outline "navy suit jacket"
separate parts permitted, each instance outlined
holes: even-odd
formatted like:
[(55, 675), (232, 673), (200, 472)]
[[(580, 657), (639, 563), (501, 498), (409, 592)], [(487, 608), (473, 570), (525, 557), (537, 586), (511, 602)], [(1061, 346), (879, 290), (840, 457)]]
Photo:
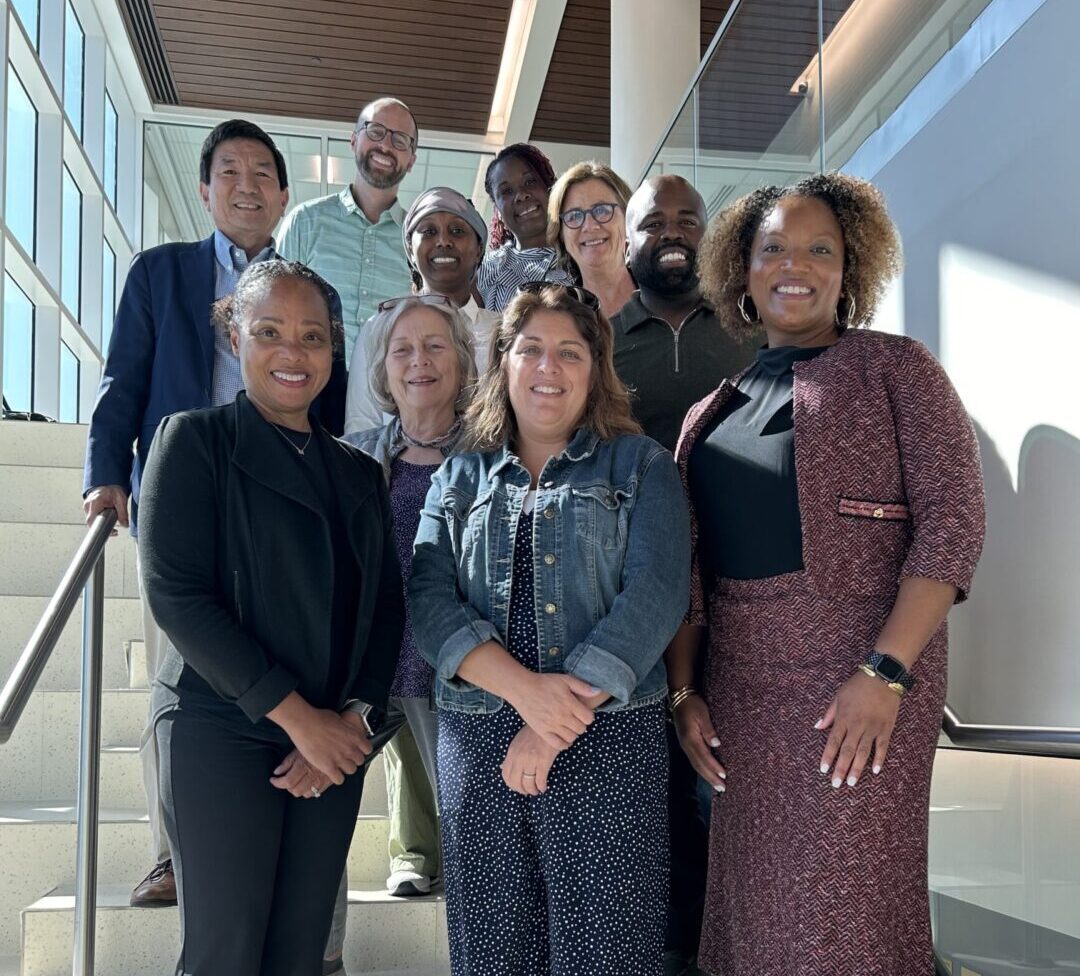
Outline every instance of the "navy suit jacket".
[[(99, 390), (90, 423), (84, 471), (83, 492), (106, 485), (130, 486), (132, 500), (130, 516), (134, 535), (141, 477), (153, 437), (161, 420), (172, 413), (211, 406), (214, 344), (210, 321), (215, 285), (214, 237), (202, 241), (161, 245), (136, 255), (130, 267), (117, 312)], [(313, 413), (330, 433), (339, 436), (343, 429), (346, 378), (344, 360), (336, 357), (331, 379), (313, 407)]]

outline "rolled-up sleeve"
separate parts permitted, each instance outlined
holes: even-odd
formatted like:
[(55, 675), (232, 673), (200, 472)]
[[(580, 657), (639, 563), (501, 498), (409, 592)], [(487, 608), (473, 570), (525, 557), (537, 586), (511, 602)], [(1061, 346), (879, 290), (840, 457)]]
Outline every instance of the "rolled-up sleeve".
[(676, 465), (670, 453), (662, 450), (647, 461), (629, 519), (620, 590), (607, 613), (566, 657), (566, 670), (624, 703), (630, 700), (635, 689), (658, 662), (685, 615), (689, 597), (690, 571), (690, 539), (689, 516)]
[(978, 444), (973, 425), (944, 369), (922, 344), (909, 339), (890, 373), (888, 382), (906, 494), (912, 517), (912, 540), (901, 571), (901, 578), (924, 577), (956, 586), (958, 603), (967, 597), (982, 548), (985, 531), (985, 498)]
[(457, 677), (457, 671), (465, 657), (478, 646), (492, 640), (502, 643), (502, 639), (494, 625), (481, 617), (458, 587), (458, 571), (452, 524), (443, 504), (444, 474), (447, 468), (445, 464), (434, 476), (422, 511), (414, 548), (412, 571), (408, 586), (410, 614), (418, 649), (443, 680), (455, 687), (466, 687), (467, 683)]
[(284, 699), (296, 686), (298, 680), (241, 627), (232, 611), (218, 597), (215, 560), (219, 532), (223, 530), (211, 456), (206, 444), (181, 415), (163, 419), (154, 438), (142, 484), (139, 543), (140, 565), (145, 592), (154, 617), (182, 657), (222, 699), (235, 703), (253, 723), (260, 719)]

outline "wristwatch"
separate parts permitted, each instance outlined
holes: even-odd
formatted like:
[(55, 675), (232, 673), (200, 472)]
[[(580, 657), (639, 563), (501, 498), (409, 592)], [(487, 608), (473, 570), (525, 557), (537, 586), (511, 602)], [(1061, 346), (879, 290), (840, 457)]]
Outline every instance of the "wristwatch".
[(915, 679), (901, 662), (889, 655), (872, 650), (867, 657), (866, 664), (872, 673), (890, 685), (897, 684), (905, 691), (909, 691), (915, 685)]

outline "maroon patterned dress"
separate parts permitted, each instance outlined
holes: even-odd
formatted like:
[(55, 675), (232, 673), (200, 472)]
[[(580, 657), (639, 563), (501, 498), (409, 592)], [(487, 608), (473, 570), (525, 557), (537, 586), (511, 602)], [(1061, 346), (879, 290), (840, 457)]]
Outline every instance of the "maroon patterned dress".
[[(812, 361), (794, 365), (794, 450), (803, 547), (803, 569), (757, 579), (711, 578), (697, 543), (700, 521), (694, 511), (695, 571), (690, 622), (709, 626), (706, 697), (721, 745), (717, 752), (728, 772), (726, 793), (715, 796), (712, 815), (708, 888), (699, 964), (710, 976), (931, 976), (933, 969), (926, 863), (930, 775), (946, 692), (946, 627), (935, 633), (913, 670), (918, 684), (903, 699), (885, 767), (877, 777), (867, 769), (857, 786), (834, 789), (818, 767), (828, 733), (813, 728), (835, 694), (873, 647), (904, 575), (950, 581), (965, 596), (981, 546), (984, 517), (980, 468), (973, 429), (947, 377), (926, 350), (910, 340), (873, 333), (850, 333)], [(688, 415), (677, 453), (686, 486), (691, 448), (736, 391), (727, 381)]]

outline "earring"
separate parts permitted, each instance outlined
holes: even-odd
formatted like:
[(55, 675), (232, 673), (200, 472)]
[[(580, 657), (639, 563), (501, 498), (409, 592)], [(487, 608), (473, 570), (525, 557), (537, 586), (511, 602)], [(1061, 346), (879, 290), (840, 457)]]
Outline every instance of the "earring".
[(856, 305), (854, 297), (851, 295), (847, 296), (848, 304), (848, 310), (845, 318), (845, 322), (841, 323), (839, 316), (839, 301), (834, 313), (834, 320), (837, 328), (848, 328), (852, 327), (854, 320)]
[[(756, 319), (751, 319), (746, 310), (745, 305), (746, 299), (750, 297), (745, 291), (738, 300), (737, 305), (742, 317), (747, 324), (754, 326), (761, 324), (760, 314)], [(757, 314), (756, 306), (755, 308), (755, 314)]]

